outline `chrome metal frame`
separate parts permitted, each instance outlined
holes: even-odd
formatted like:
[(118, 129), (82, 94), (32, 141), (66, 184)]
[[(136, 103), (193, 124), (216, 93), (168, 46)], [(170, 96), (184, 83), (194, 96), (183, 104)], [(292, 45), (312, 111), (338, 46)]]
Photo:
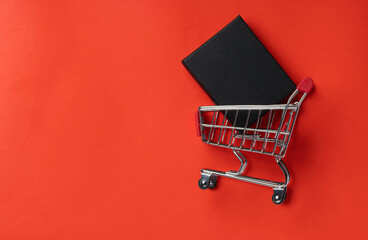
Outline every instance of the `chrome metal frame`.
[[(201, 169), (201, 178), (198, 183), (201, 189), (213, 188), (216, 184), (217, 176), (221, 176), (252, 183), (272, 188), (274, 192), (272, 199), (275, 204), (280, 204), (285, 200), (287, 186), (290, 181), (290, 174), (282, 160), (286, 153), (288, 145), (300, 107), (308, 92), (304, 92), (299, 101), (292, 103), (293, 100), (299, 92), (297, 88), (289, 98), (286, 104), (264, 105), (233, 105), (211, 106), (202, 106), (198, 108), (199, 126), (200, 134), (203, 142), (208, 144), (232, 149), (233, 152), (240, 161), (240, 166), (238, 171), (221, 171), (206, 169)], [(243, 174), (247, 165), (247, 160), (240, 151), (257, 152), (263, 154), (274, 156), (277, 163), (285, 176), (285, 182), (279, 182), (241, 175)], [(245, 126), (237, 126), (237, 120), (238, 114), (242, 111), (247, 111), (247, 116)], [(251, 126), (248, 126), (249, 115), (253, 112), (258, 112), (257, 122)], [(226, 115), (231, 111), (235, 112), (235, 120), (231, 124)], [(212, 116), (211, 120), (206, 122), (205, 114)], [(281, 113), (279, 117), (279, 121), (275, 120), (276, 112)], [(264, 118), (268, 119), (266, 124), (261, 125)], [(269, 113), (263, 115), (266, 110)]]

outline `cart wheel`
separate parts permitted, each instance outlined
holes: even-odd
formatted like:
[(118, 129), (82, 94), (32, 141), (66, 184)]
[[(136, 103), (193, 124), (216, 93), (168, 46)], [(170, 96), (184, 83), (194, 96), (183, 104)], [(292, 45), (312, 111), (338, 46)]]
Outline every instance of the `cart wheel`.
[(208, 188), (212, 189), (216, 187), (217, 181), (217, 176), (213, 176), (213, 178), (211, 175), (209, 182), (209, 187)]
[(283, 203), (286, 197), (286, 188), (282, 190), (274, 190), (274, 194), (272, 195), (272, 199), (273, 203), (279, 205)]
[(198, 180), (198, 185), (200, 189), (205, 190), (208, 188), (209, 188), (210, 185), (208, 180), (204, 178), (200, 178), (199, 182)]

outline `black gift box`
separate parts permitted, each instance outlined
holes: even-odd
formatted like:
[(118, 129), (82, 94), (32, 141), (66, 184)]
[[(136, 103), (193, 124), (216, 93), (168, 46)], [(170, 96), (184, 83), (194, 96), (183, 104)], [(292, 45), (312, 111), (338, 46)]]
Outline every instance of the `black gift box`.
[[(239, 16), (230, 23), (186, 58), (182, 62), (188, 70), (206, 92), (215, 104), (220, 105), (260, 105), (280, 103), (283, 99), (291, 94), (296, 89), (295, 85), (276, 61), (251, 30), (241, 17)], [(246, 114), (238, 115), (236, 125), (240, 126), (245, 124)], [(252, 112), (247, 126), (252, 125), (257, 119), (258, 114)], [(234, 118), (234, 113), (227, 116), (229, 120), (233, 122)]]

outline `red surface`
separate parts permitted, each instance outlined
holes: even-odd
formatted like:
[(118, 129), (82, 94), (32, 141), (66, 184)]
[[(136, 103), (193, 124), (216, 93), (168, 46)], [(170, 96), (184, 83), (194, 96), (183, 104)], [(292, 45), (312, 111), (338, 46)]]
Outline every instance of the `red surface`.
[[(368, 31), (368, 1), (362, 1), (219, 1), (208, 2), (195, 0), (171, 1), (12, 1), (2, 0), (0, 6), (0, 239), (287, 239), (367, 239), (368, 162), (365, 153), (367, 147)], [(294, 81), (298, 84), (306, 75), (313, 78), (316, 87), (303, 104), (285, 161), (292, 177), (286, 202), (278, 207), (271, 202), (272, 189), (221, 178), (216, 191), (201, 191), (197, 185), (200, 168), (236, 169), (239, 163), (231, 152), (204, 144), (196, 137), (193, 113), (199, 105), (211, 105), (209, 99), (181, 64), (181, 60), (238, 15), (242, 16)], [(248, 175), (282, 180), (282, 175), (272, 159), (246, 154), (249, 159)]]

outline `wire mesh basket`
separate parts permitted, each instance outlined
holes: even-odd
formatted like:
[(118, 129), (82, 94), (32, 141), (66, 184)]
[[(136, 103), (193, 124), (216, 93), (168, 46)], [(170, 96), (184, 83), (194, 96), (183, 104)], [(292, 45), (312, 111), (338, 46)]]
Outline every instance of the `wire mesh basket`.
[[(231, 149), (240, 161), (241, 165), (238, 171), (227, 171), (227, 172), (205, 169), (201, 169), (201, 177), (198, 184), (201, 189), (214, 188), (216, 184), (217, 176), (222, 176), (266, 186), (273, 188), (274, 192), (271, 200), (276, 204), (281, 204), (285, 199), (287, 186), (290, 180), (290, 175), (285, 165), (281, 159), (285, 156), (290, 139), (301, 104), (313, 87), (313, 81), (309, 78), (305, 78), (291, 95), (286, 104), (264, 105), (231, 105), (209, 106), (201, 106), (196, 113), (197, 136), (201, 136), (202, 141), (208, 144)], [(285, 182), (278, 182), (241, 175), (244, 172), (247, 162), (241, 151), (252, 152), (274, 156), (277, 164), (279, 165), (285, 176)], [(299, 101), (293, 102), (297, 97), (298, 93), (302, 93)]]

